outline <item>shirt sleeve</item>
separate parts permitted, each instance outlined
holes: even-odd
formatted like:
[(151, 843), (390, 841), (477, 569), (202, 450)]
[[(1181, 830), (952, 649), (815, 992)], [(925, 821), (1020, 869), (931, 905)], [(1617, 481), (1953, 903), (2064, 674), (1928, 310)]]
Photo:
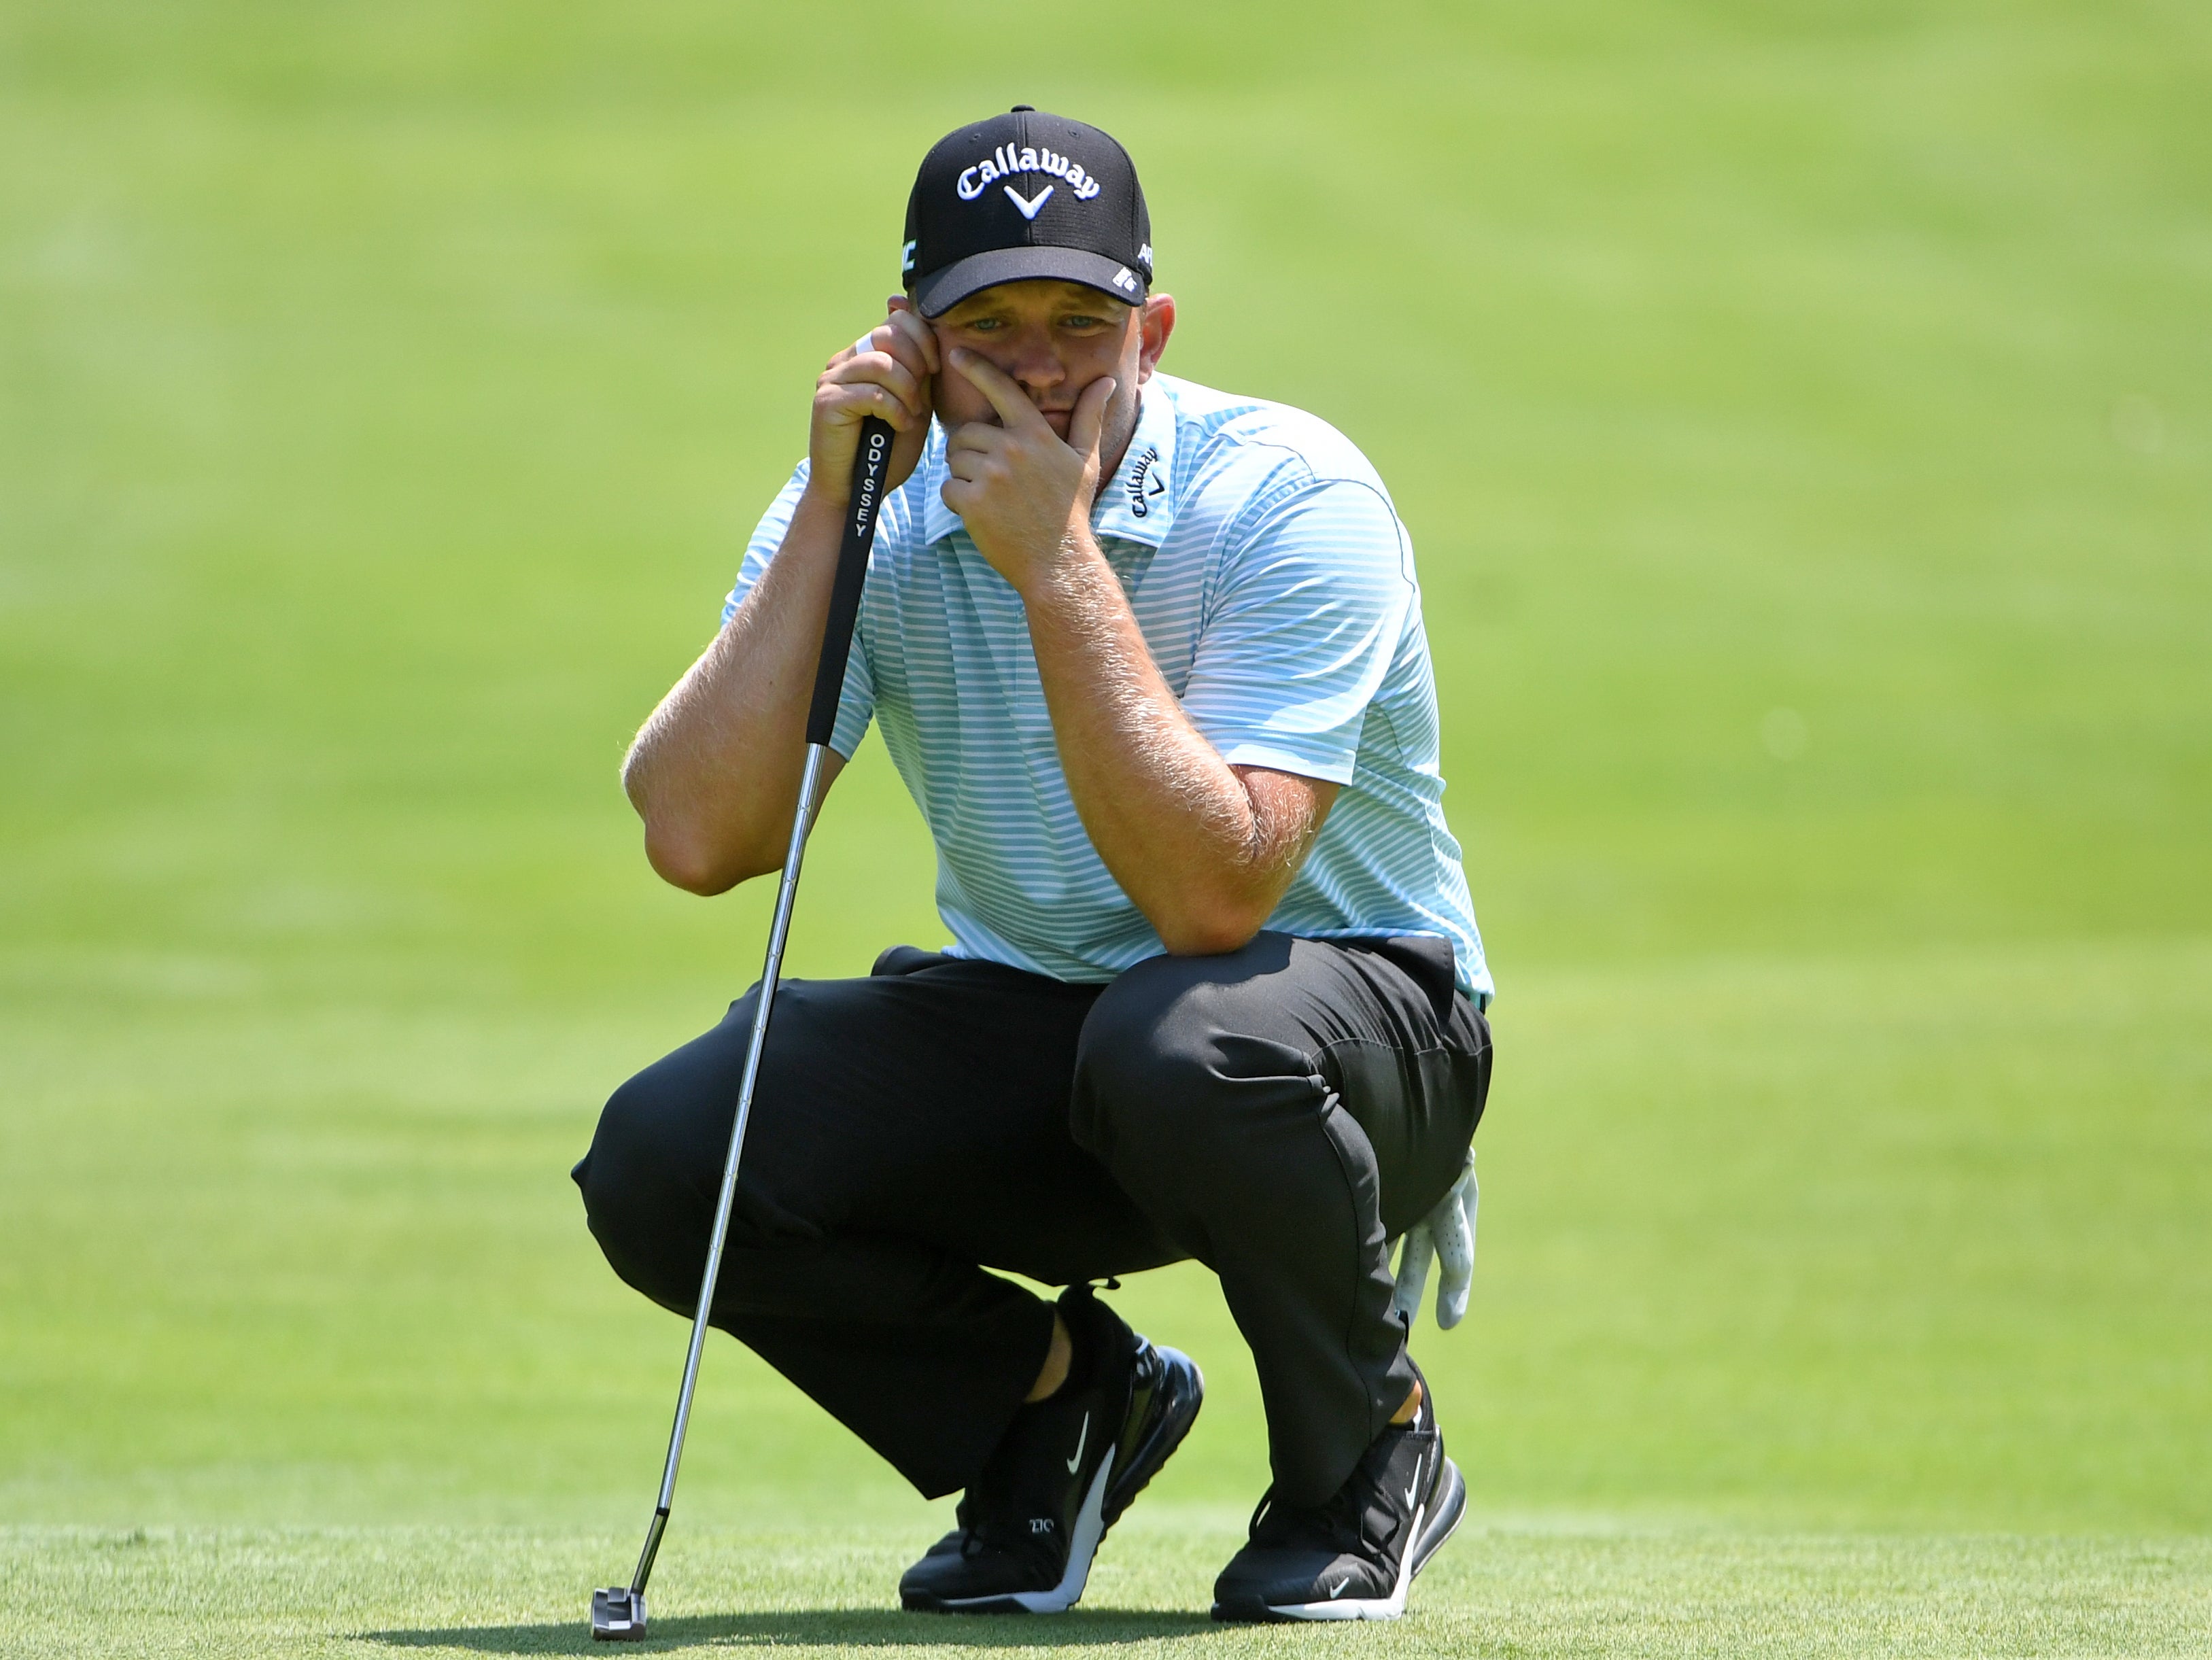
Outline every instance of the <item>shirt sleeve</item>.
[[(780, 548), (808, 480), (809, 462), (802, 460), (765, 514), (752, 535), (732, 587), (722, 607), (721, 623), (726, 627)], [(862, 617), (856, 620), (854, 648), (848, 659), (837, 718), (830, 745), (842, 759), (849, 760), (861, 743), (872, 717), (875, 700), (873, 681), (869, 666), (864, 605)]]
[(1358, 481), (1332, 481), (1309, 486), (1266, 510), (1251, 527), (1235, 529), (1208, 606), (1182, 699), (1187, 714), (1228, 763), (1267, 767), (1340, 784), (1352, 781), (1364, 716), (1393, 660), (1416, 595), (1404, 533), (1393, 509), (1378, 490)]

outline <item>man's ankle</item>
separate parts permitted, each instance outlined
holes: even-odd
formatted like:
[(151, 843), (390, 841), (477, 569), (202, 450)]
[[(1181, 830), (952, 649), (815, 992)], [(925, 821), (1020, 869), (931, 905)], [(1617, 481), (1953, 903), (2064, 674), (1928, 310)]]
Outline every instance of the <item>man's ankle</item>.
[(1401, 1407), (1390, 1420), (1392, 1426), (1401, 1426), (1414, 1422), (1424, 1398), (1424, 1390), (1421, 1383), (1417, 1379), (1409, 1395)]
[(1034, 1404), (1050, 1398), (1066, 1383), (1073, 1362), (1073, 1347), (1071, 1334), (1063, 1318), (1055, 1311), (1048, 1353), (1036, 1380), (1024, 1400), (1024, 1404)]

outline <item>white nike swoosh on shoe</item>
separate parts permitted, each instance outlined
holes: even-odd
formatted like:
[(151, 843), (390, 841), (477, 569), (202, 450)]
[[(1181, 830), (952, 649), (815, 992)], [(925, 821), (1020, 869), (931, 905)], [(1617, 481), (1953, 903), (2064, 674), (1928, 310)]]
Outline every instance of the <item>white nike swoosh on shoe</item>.
[(1077, 1472), (1087, 1438), (1088, 1415), (1087, 1410), (1079, 1431), (1078, 1445), (1073, 1455), (1066, 1462), (1066, 1468), (1071, 1475)]
[(1406, 1493), (1406, 1500), (1410, 1507), (1417, 1505), (1419, 1501), (1420, 1461), (1418, 1457), (1413, 1479)]
[(1413, 1546), (1419, 1540), (1425, 1515), (1425, 1506), (1415, 1509), (1406, 1550), (1401, 1554), (1395, 1582), (1389, 1596), (1378, 1598), (1343, 1598), (1333, 1591), (1328, 1600), (1304, 1604), (1268, 1604), (1270, 1613), (1295, 1620), (1350, 1620), (1395, 1619), (1403, 1614), (1413, 1566)]
[(1348, 1575), (1339, 1580), (1335, 1584), (1324, 1586), (1327, 1594), (1329, 1597), (1334, 1598), (1340, 1596), (1351, 1580)]
[(1054, 187), (1049, 184), (1032, 199), (1024, 198), (1010, 185), (1003, 186), (1006, 194), (1026, 220), (1033, 220), (1048, 198), (1052, 194)]
[(1067, 1564), (1060, 1584), (1049, 1591), (1013, 1593), (1009, 1600), (1002, 1595), (947, 1602), (951, 1607), (975, 1607), (1010, 1600), (1031, 1613), (1062, 1612), (1079, 1600), (1103, 1529), (1103, 1502), (1115, 1462), (1115, 1450), (1109, 1448), (1079, 1511), (1070, 1538)]

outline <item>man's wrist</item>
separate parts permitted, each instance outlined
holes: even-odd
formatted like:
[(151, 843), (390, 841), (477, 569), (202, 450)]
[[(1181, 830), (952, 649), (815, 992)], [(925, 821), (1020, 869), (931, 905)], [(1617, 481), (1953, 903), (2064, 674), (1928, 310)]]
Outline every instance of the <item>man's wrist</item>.
[(1086, 523), (1072, 524), (1052, 550), (1029, 567), (1024, 581), (1016, 589), (1028, 608), (1052, 607), (1085, 591), (1092, 584), (1099, 569), (1107, 569), (1103, 554)]
[(824, 515), (841, 520), (846, 509), (849, 496), (849, 483), (841, 484), (824, 478), (811, 470), (809, 477), (794, 510), (794, 514)]

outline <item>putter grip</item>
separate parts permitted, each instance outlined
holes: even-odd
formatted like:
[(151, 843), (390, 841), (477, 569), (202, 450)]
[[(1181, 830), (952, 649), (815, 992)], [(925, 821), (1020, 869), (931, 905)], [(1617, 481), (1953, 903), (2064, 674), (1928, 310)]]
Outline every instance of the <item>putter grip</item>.
[(888, 423), (872, 417), (862, 421), (854, 468), (847, 518), (827, 616), (805, 734), (809, 745), (828, 745), (837, 719), (844, 676), (891, 453), (893, 432)]

